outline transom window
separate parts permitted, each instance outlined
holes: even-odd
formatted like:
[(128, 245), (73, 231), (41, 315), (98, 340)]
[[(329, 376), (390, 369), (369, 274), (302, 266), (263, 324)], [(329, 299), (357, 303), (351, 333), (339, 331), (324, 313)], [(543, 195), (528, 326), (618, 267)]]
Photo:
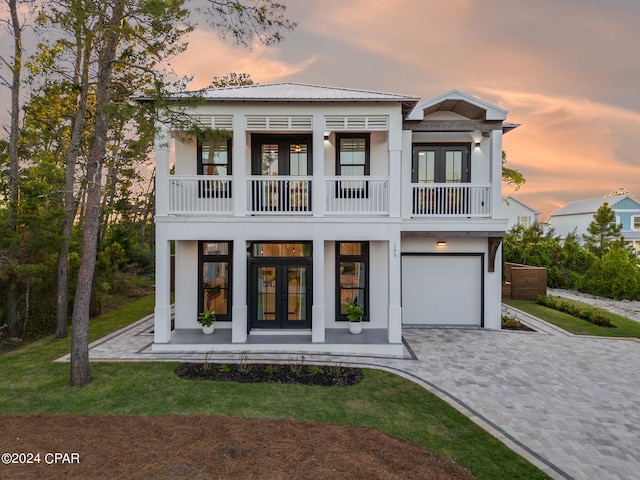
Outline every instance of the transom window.
[(347, 321), (347, 308), (350, 302), (357, 303), (364, 311), (363, 321), (369, 321), (368, 309), (369, 305), (369, 246), (368, 242), (336, 242), (336, 278), (337, 293), (336, 306), (336, 319), (339, 321)]
[(215, 312), (217, 320), (230, 321), (231, 278), (232, 242), (206, 241), (199, 242), (200, 250), (200, 292), (199, 311), (207, 310)]

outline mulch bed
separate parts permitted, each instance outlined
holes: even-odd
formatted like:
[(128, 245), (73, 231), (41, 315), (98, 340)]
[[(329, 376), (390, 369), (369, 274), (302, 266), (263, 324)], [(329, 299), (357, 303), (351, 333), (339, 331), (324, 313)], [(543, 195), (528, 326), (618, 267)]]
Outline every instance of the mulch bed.
[(502, 329), (506, 330), (523, 331), (528, 331), (535, 332), (535, 330), (531, 328), (524, 324), (520, 323), (518, 327), (512, 326), (502, 326)]
[[(372, 429), (288, 420), (245, 419), (232, 417), (202, 416), (135, 417), (128, 416), (13, 415), (1, 417), (0, 453), (11, 452), (40, 453), (40, 463), (0, 465), (0, 478), (23, 479), (194, 479), (214, 479), (309, 480), (322, 479), (387, 480), (414, 479), (449, 480), (453, 479), (470, 480), (474, 478), (466, 469), (407, 442), (392, 438)], [(66, 460), (75, 463), (64, 463), (64, 456), (54, 463), (56, 452), (67, 454)]]
[(338, 366), (305, 365), (302, 361), (295, 361), (285, 365), (271, 364), (256, 364), (245, 362), (229, 364), (223, 363), (181, 363), (175, 370), (176, 375), (184, 379), (195, 380), (231, 381), (246, 383), (266, 383), (295, 384), (325, 386), (348, 386), (357, 384), (363, 378), (362, 369)]

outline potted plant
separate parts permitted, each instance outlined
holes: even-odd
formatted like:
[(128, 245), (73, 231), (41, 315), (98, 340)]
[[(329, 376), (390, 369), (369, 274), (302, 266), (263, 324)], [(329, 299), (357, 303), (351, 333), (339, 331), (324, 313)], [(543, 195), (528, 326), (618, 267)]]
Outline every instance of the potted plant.
[(362, 319), (364, 314), (364, 310), (358, 305), (351, 300), (347, 308), (347, 317), (349, 321), (349, 329), (350, 333), (355, 334), (360, 334), (362, 330)]
[(198, 323), (202, 326), (202, 330), (204, 334), (212, 334), (214, 331), (214, 323), (216, 320), (215, 312), (207, 310), (205, 310), (198, 315)]

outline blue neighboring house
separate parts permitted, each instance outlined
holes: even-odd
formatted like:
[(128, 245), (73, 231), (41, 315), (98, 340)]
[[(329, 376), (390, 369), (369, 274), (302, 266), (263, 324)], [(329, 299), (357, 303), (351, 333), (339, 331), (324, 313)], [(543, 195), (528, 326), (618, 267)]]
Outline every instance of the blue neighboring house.
[(621, 233), (637, 252), (640, 252), (640, 202), (630, 195), (618, 195), (616, 196), (598, 198), (571, 202), (551, 214), (548, 222), (562, 239), (575, 230), (575, 231), (582, 242), (582, 235), (587, 233), (588, 226), (593, 221), (595, 213), (606, 201), (616, 214), (616, 223), (622, 225)]

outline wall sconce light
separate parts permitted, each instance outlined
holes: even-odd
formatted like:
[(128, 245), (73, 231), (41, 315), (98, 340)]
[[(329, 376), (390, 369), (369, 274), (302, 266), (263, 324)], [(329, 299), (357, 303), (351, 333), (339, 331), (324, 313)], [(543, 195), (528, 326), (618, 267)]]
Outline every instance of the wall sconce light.
[(470, 132), (470, 135), (472, 140), (475, 145), (476, 149), (480, 147), (480, 143), (482, 139), (482, 132), (478, 131), (472, 131), (474, 132)]
[(327, 132), (325, 132), (324, 137), (324, 141), (329, 141), (329, 133)]
[(445, 247), (447, 244), (447, 242), (443, 240), (438, 240), (437, 242), (437, 246), (440, 247)]

